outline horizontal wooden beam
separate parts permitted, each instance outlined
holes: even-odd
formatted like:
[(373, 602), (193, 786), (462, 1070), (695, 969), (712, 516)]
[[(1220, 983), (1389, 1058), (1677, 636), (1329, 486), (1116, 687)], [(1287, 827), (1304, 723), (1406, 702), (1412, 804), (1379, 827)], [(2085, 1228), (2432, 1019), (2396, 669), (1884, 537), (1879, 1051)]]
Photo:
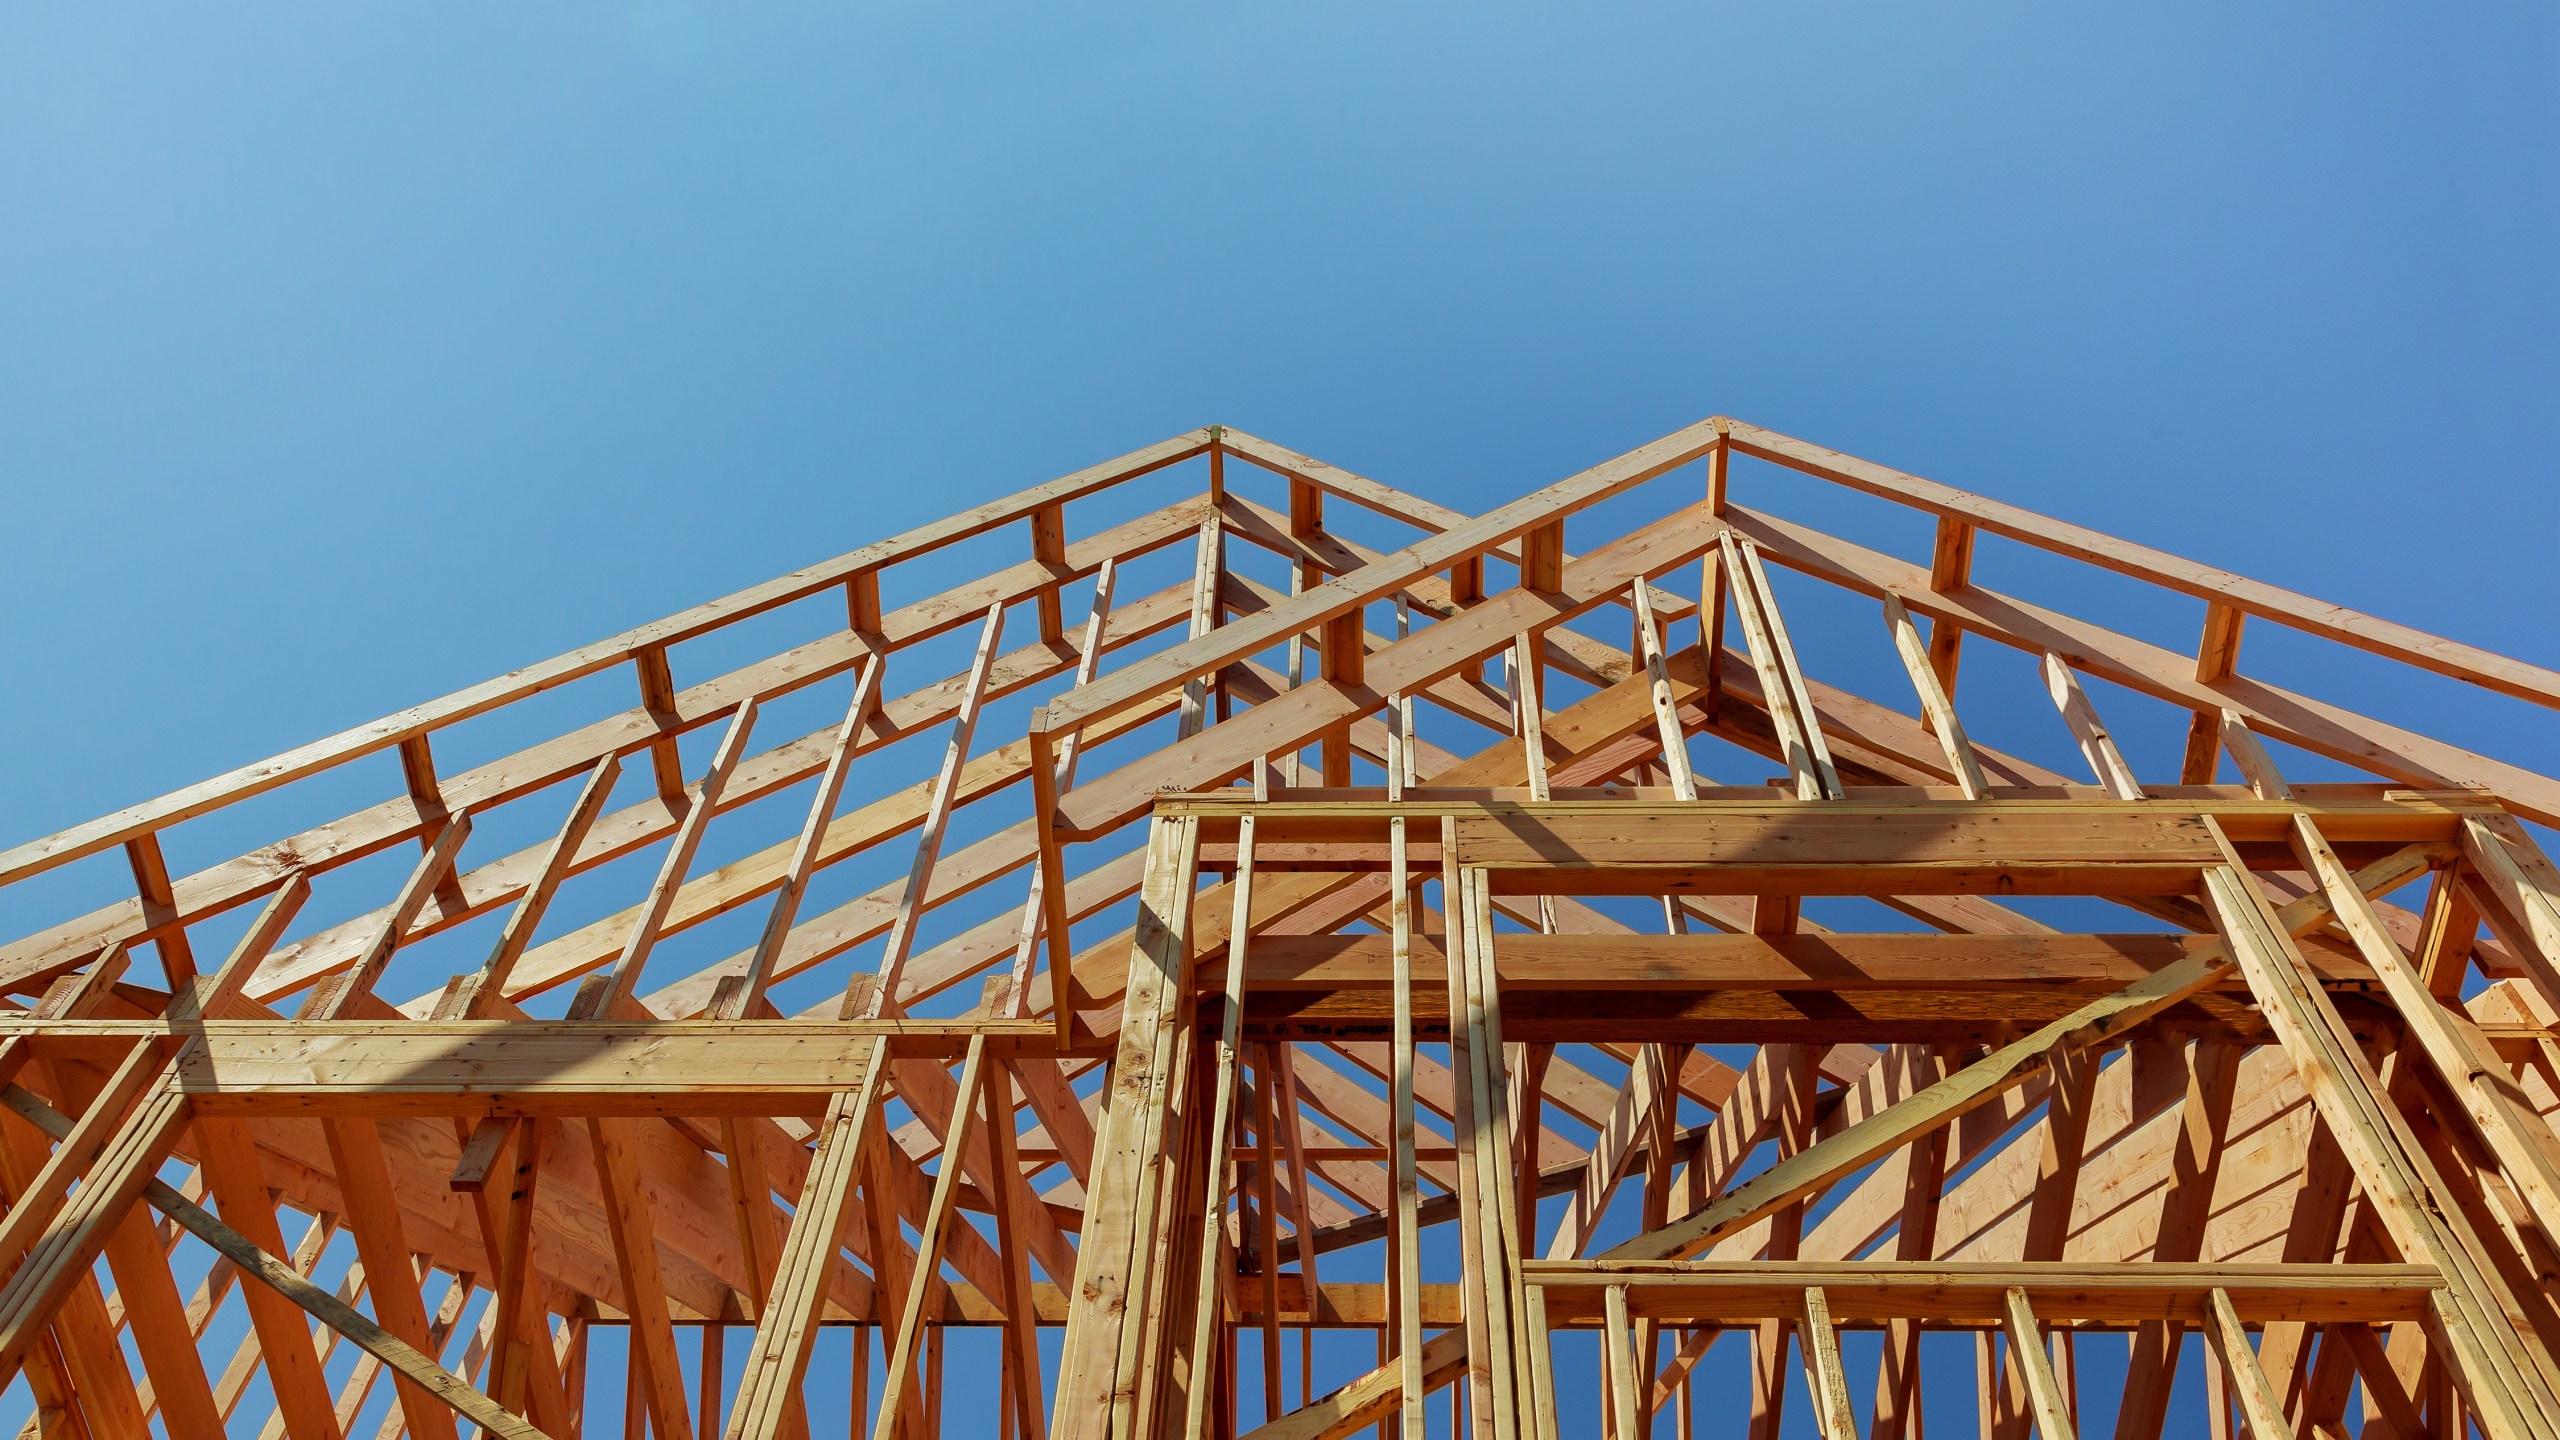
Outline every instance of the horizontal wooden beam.
[(2021, 1288), (2044, 1320), (2130, 1324), (2153, 1319), (2202, 1324), (2211, 1291), (2225, 1290), (2242, 1319), (2253, 1321), (2384, 1322), (2425, 1317), (2429, 1294), (2445, 1284), (2434, 1269), (2408, 1265), (2141, 1264), (1900, 1262), (1746, 1262), (1650, 1265), (1531, 1260), (1522, 1265), (1526, 1282), (1545, 1291), (1550, 1320), (1596, 1322), (1605, 1288), (1624, 1285), (1631, 1312), (1674, 1324), (1791, 1317), (1801, 1312), (1805, 1288), (1822, 1287), (1837, 1319), (1848, 1321), (1911, 1319), (2000, 1324), (2005, 1289)]
[(1693, 811), (1687, 807), (1460, 817), (1455, 823), (1460, 865), (1488, 867), (1497, 893), (1641, 894), (1706, 893), (1794, 895), (1988, 893), (2117, 895), (2193, 893), (2202, 870), (2222, 857), (2200, 816), (2138, 805), (2016, 809), (1968, 803), (1877, 809), (1839, 802), (1817, 806)]
[[(1622, 817), (1674, 813), (1685, 821), (1766, 821), (1780, 816), (1861, 816), (1899, 823), (2023, 817), (2048, 825), (2086, 818), (2098, 823), (2134, 817), (2212, 818), (2235, 843), (2284, 843), (2297, 814), (2313, 820), (2334, 843), (2399, 844), (2457, 841), (2465, 820), (2502, 814), (2495, 801), (2472, 790), (2429, 791), (2382, 783), (2301, 785), (2290, 799), (2264, 799), (2242, 785), (2148, 786), (2143, 801), (2115, 800), (2097, 786), (1998, 786), (1983, 801), (1970, 801), (1954, 786), (1859, 785), (1854, 798), (1807, 809), (1786, 786), (1700, 786), (1695, 802), (1680, 800), (1666, 787), (1552, 787), (1547, 801), (1534, 801), (1526, 787), (1417, 786), (1393, 802), (1378, 788), (1275, 788), (1264, 802), (1241, 790), (1214, 790), (1159, 797), (1159, 812), (1200, 817), (1204, 846), (1231, 844), (1237, 819), (1249, 812), (1257, 819), (1257, 845), (1383, 843), (1390, 818), (1434, 822), (1445, 816), (1491, 825), (1542, 823), (1560, 819), (1605, 826)], [(1474, 856), (1463, 863), (1496, 863)]]
[[(252, 1115), (816, 1115), (832, 1095), (858, 1082), (874, 1045), (886, 1041), (894, 1054), (948, 1059), (981, 1033), (1001, 1052), (1032, 1042), (1046, 1050), (1051, 1027), (1038, 1020), (962, 1022), (899, 1020), (816, 1022), (739, 1020), (666, 1022), (492, 1021), (395, 1023), (208, 1022), (176, 1065), (180, 1088), (200, 1113)], [(24, 1035), (37, 1054), (87, 1058), (170, 1028), (154, 1022), (37, 1022), (0, 1020), (0, 1043)]]
[[(1534, 1043), (1749, 1045), (1776, 1043), (1959, 1046), (1994, 1044), (2065, 1017), (2091, 1000), (2090, 990), (2052, 986), (2042, 990), (1856, 990), (1568, 991), (1544, 988), (1505, 998), (1503, 1024), (1507, 1039)], [(1381, 991), (1249, 995), (1243, 1017), (1248, 1038), (1341, 1041), (1387, 1039), (1390, 1009)], [(2268, 1038), (2261, 1015), (2225, 981), (2159, 1013), (2155, 1023), (2165, 1031), (2256, 1044)], [(2389, 1031), (2393, 1014), (2376, 1000), (2347, 995), (2339, 1009), (2359, 1029)], [(1417, 996), (1412, 1012), (1415, 1034), (1428, 1041), (1443, 1038), (1448, 1023), (1445, 1001), (1426, 1003)], [(1203, 1016), (1215, 1016), (1219, 1007), (1204, 1001)]]
[[(1494, 959), (1506, 1008), (1517, 998), (1541, 992), (1630, 992), (1650, 996), (1699, 991), (2109, 991), (2219, 944), (2210, 936), (2166, 933), (2082, 934), (1817, 933), (1773, 935), (1706, 933), (1662, 935), (1524, 932), (1499, 935)], [(1382, 934), (1334, 933), (1257, 936), (1249, 956), (1244, 988), (1250, 996), (1386, 990), (1392, 984), (1392, 943)], [(2323, 951), (2316, 960), (2326, 981), (2344, 984), (2372, 982), (2372, 972), (2359, 960)], [(1444, 937), (1419, 934), (1411, 939), (1414, 965), (1445, 965)], [(1203, 994), (1214, 991), (1218, 977), (1204, 973), (1194, 977)]]

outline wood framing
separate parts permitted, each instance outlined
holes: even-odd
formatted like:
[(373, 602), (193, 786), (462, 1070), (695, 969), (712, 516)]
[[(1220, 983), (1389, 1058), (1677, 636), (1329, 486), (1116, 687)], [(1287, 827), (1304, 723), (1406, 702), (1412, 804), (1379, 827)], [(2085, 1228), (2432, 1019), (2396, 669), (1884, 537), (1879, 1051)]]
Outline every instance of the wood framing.
[[(1985, 1436), (2560, 1435), (2560, 876), (2546, 851), (2560, 780), (2288, 688), (2244, 669), (2243, 629), (2362, 651), (2446, 704), (2560, 707), (2560, 675), (1718, 416), (1469, 515), (1228, 427), (1208, 426), (0, 854), (0, 1406), (28, 1435), (539, 1436), (775, 1437), (976, 1434), (1085, 1440), (1685, 1434), (1702, 1411), (1742, 1434), (1907, 1437), (1968, 1408)], [(1996, 588), (2012, 544), (2130, 579), (2193, 609), (2193, 654), (2135, 639), (2120, 620)], [(1778, 513), (1807, 481), (1926, 517), (1912, 555), (1875, 552)], [(204, 841), (279, 813), (305, 822), (227, 860)], [(2129, 1345), (2125, 1379), (2094, 1384), (2087, 1346)]]

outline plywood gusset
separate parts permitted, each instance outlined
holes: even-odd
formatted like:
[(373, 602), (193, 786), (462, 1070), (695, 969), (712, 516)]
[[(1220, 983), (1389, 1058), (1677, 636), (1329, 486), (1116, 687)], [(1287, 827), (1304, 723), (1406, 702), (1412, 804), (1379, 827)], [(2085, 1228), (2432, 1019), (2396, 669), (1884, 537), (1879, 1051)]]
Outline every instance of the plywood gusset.
[[(1187, 434), (0, 854), (16, 932), (0, 942), (0, 1376), (38, 1435), (577, 1436), (619, 1414), (626, 1435), (1201, 1437), (1464, 1433), (1495, 1440), (1727, 1430), (1775, 1438), (1790, 1404), (1826, 1438), (1919, 1436), (1922, 1410), (1989, 1435), (2560, 1435), (2560, 882), (2533, 829), (2560, 822), (2560, 782), (2259, 677), (2241, 662), (2253, 624), (2364, 652), (2465, 703), (2560, 707), (2559, 675), (1718, 416), (1472, 516), (1222, 426)], [(1993, 586), (2022, 548), (2202, 605), (2192, 656)], [(1925, 517), (1926, 555), (1886, 554), (1779, 514), (1802, 500)]]

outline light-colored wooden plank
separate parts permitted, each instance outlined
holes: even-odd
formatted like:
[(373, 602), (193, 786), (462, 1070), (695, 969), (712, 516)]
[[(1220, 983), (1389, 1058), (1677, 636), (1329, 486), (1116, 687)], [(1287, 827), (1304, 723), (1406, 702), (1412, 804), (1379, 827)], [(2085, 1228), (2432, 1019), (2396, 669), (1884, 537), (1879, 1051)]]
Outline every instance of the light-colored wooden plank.
[(310, 895), (309, 881), (297, 870), (289, 875), (260, 910), (221, 967), (210, 977), (201, 977), (194, 986), (181, 987), (172, 994), (168, 1012), (172, 1021), (183, 1024), (228, 1011), (233, 1000), (241, 994), (267, 953), (277, 944)]
[(1625, 1437), (1641, 1436), (1649, 1427), (1649, 1418), (1641, 1407), (1632, 1329), (1624, 1286), (1609, 1286), (1604, 1289), (1604, 1368), (1608, 1391), (1608, 1416), (1613, 1434)]
[[(1212, 508), (1200, 523), (1195, 549), (1190, 618), (1187, 639), (1197, 641), (1219, 625), (1218, 593), (1223, 564), (1224, 533), (1218, 513)], [(1207, 723), (1207, 695), (1213, 673), (1196, 676), (1185, 682), (1177, 736), (1187, 740)]]
[(915, 1265), (908, 1278), (874, 1427), (877, 1434), (893, 1434), (911, 1388), (917, 1384), (915, 1368), (923, 1336), (926, 1302), (939, 1283), (946, 1234), (953, 1223), (952, 1213), (962, 1167), (960, 1157), (972, 1140), (987, 1062), (986, 1045), (982, 1038), (972, 1042), (963, 1065), (957, 1096), (944, 1137), (947, 1147), (915, 1245)]
[(2006, 1325), (2014, 1373), (2021, 1377), (2038, 1440), (2076, 1440), (2071, 1404), (2057, 1377), (2049, 1354), (2047, 1338), (2023, 1287), (2007, 1287), (2003, 1293)]
[(1754, 544), (1729, 530), (1720, 538), (1729, 585), (1774, 727), (1800, 799), (1841, 798), (1841, 786), (1775, 602)]
[(798, 912), (803, 894), (817, 863), (850, 769), (850, 764), (862, 727), (877, 707), (885, 664), (875, 657), (862, 666), (805, 820), (757, 946), (750, 961), (733, 1012), (738, 1016), (757, 1014)]
[[(984, 620), (960, 704), (931, 793), (926, 817), (876, 975), (857, 1014), (850, 1006), (855, 997), (849, 988), (847, 1018), (867, 1018), (898, 1013), (897, 987), (912, 948), (926, 890), (931, 882), (947, 825), (956, 803), (959, 779), (967, 759), (1004, 621), (1003, 606), (990, 607)], [(1035, 777), (1044, 761), (1034, 755)], [(1063, 917), (1052, 918), (1063, 927)], [(1063, 902), (1063, 886), (1057, 898)]]
[(1531, 1261), (1524, 1266), (1532, 1289), (1543, 1291), (1550, 1324), (1585, 1325), (1601, 1321), (1606, 1288), (1625, 1286), (1632, 1313), (1652, 1312), (1667, 1323), (1712, 1324), (1771, 1318), (1801, 1321), (1804, 1289), (1820, 1287), (1837, 1324), (1871, 1324), (1898, 1317), (1922, 1318), (1941, 1326), (1999, 1330), (2005, 1323), (2004, 1291), (2021, 1288), (2047, 1323), (2089, 1322), (2118, 1326), (2146, 1319), (2179, 1319), (2201, 1325), (2211, 1290), (2222, 1289), (2251, 1324), (2282, 1320), (2372, 1324), (2423, 1318), (2450, 1291), (2444, 1276), (2422, 1265), (2358, 1262), (2331, 1263), (2018, 1261), (1728, 1260), (1625, 1262), (1591, 1259), (1565, 1262)]
[[(1402, 1369), (1400, 1430), (1404, 1440), (1423, 1440), (1425, 1376), (1420, 1298), (1419, 1176), (1415, 1151), (1415, 1092), (1411, 936), (1413, 930), (1406, 822), (1400, 815), (1391, 820), (1389, 898), (1393, 947), (1394, 1026), (1392, 1039), (1390, 1097), (1393, 1114), (1393, 1224), (1387, 1264), (1397, 1303), (1395, 1352)], [(1390, 765), (1390, 789), (1401, 789), (1401, 753), (1394, 753)]]
[(21, 1187), (4, 1220), (0, 1220), (0, 1269), (20, 1266), (41, 1241), (59, 1238), (62, 1211), (75, 1183), (98, 1170), (100, 1159), (122, 1136), (138, 1105), (168, 1083), (167, 1046), (146, 1038), (132, 1042), (75, 1127), (26, 1186)]
[(2522, 961), (2547, 1002), (2560, 1003), (2560, 875), (2520, 824), (2508, 815), (2466, 817), (2462, 832), (2463, 851), (2480, 883), (2484, 911)]
[(2049, 651), (2042, 657), (2041, 670), (2049, 697), (2066, 722), (2085, 758), (2108, 793), (2116, 799), (2135, 800), (2144, 798), (2144, 792), (2089, 699), (2070, 664), (2059, 655)]
[(1141, 1172), (1160, 1155), (1161, 1112), (1171, 1079), (1163, 1051), (1175, 1012), (1172, 1002), (1186, 975), (1193, 937), (1198, 821), (1169, 817), (1152, 824), (1139, 922), (1131, 941), (1130, 981), (1123, 1003), (1120, 1037), (1095, 1147), (1093, 1195), (1115, 1197), (1110, 1203), (1092, 1205), (1078, 1248), (1074, 1305), (1061, 1349), (1051, 1427), (1060, 1440), (1103, 1434), (1110, 1420), (1119, 1378), (1121, 1339), (1143, 1286), (1150, 1223)]
[(352, 968), (334, 980), (333, 987), (317, 993), (306, 1009), (306, 1019), (334, 1020), (355, 1012), (371, 995), (420, 910), (451, 875), (461, 848), (473, 828), (469, 811), (456, 811), (450, 816), (408, 876), (378, 931)]
[(1813, 1397), (1816, 1427), (1823, 1440), (1857, 1440), (1858, 1432), (1854, 1410), (1851, 1404), (1837, 1334), (1825, 1293), (1820, 1287), (1809, 1287), (1804, 1294), (1804, 1321), (1801, 1333), (1809, 1388)]
[(1949, 768), (1968, 799), (1984, 799), (1990, 784), (1956, 714), (1948, 694), (1908, 612), (1899, 599), (1889, 595), (1884, 600), (1884, 615), (1898, 655), (1912, 682), (1922, 710), (1947, 759)]
[(701, 781), (692, 790), (691, 799), (615, 963), (596, 1014), (618, 1014), (636, 994), (639, 978), (719, 804), (720, 795), (742, 759), (759, 710), (751, 699), (738, 705)]
[[(1048, 914), (1045, 899), (1050, 870), (1046, 864), (1033, 863), (1030, 874), (1030, 889), (1023, 909), (1011, 973), (1010, 989), (1016, 1014), (1030, 1013), (1032, 964)], [(1106, 561), (1097, 575), (1092, 600), (1070, 689), (1088, 684), (1098, 672), (1116, 581), (1116, 562)], [(1050, 783), (1055, 791), (1072, 788), (1082, 750), (1083, 730), (1070, 731), (1059, 744)], [(1077, 1171), (1080, 1182), (1085, 1173)], [(1062, 1022), (1065, 1006), (1060, 1006)]]
[(1680, 722), (1667, 669), (1666, 653), (1650, 599), (1650, 585), (1641, 581), (1630, 588), (1640, 653), (1648, 678), (1651, 699), (1674, 794), (1680, 801), (1696, 800), (1697, 787), (1687, 747), (1685, 727)]
[(440, 1009), (438, 1018), (476, 1018), (489, 1006), (487, 1001), (504, 996), (517, 962), (524, 954), (581, 847), (603, 810), (620, 775), (620, 757), (610, 754), (597, 762), (544, 856), (539, 873), (512, 910), (487, 960), (455, 998), (449, 1016)]
[(2207, 872), (2207, 905), (2269, 1021), (2396, 1246), (2416, 1263), (2434, 1265), (2449, 1278), (2433, 1315), (2458, 1382), (2486, 1425), (2522, 1435), (2546, 1433), (2560, 1409), (2550, 1357), (2503, 1317), (2511, 1298), (2501, 1277), (2478, 1258), (2478, 1241), (2456, 1208), (2429, 1204), (2426, 1162), (2397, 1111), (2379, 1099), (2379, 1083), (2320, 988), (2306, 982), (2298, 950), (2243, 869), (2233, 865)]
[[(1244, 1434), (1239, 1440), (1338, 1440), (1398, 1411), (1407, 1379), (1400, 1358), (1367, 1373), (1320, 1397), (1314, 1404), (1269, 1421)], [(1461, 1330), (1449, 1330), (1431, 1338), (1422, 1352), (1424, 1383), (1433, 1390), (1463, 1375), (1466, 1364), (1465, 1337)]]
[(2518, 812), (2548, 824), (2560, 820), (2560, 782), (2260, 680), (2239, 676), (2211, 688), (2193, 681), (2192, 658), (1980, 586), (1944, 596), (1928, 590), (1924, 570), (1805, 527), (1735, 507), (1733, 524), (1754, 538), (1772, 560), (1871, 594), (1893, 593), (1937, 624), (1952, 619), (1975, 633), (2039, 656), (2048, 650), (2064, 655), (2075, 668), (2190, 710), (2235, 708), (2266, 735), (2401, 781), (2431, 788), (2477, 785), (2493, 792)]
[[(2391, 999), (2417, 1049), (2459, 1103), (2462, 1115), (2499, 1163), (2506, 1185), (2522, 1200), (2546, 1235), (2560, 1235), (2560, 1140), (2476, 1029), (2446, 1008), (2391, 935), (2313, 819), (2297, 815), (2291, 839), (2295, 855), (2333, 901), (2339, 923)], [(2234, 746), (2235, 756), (2252, 751), (2242, 765), (2274, 785), (2283, 785), (2261, 748)], [(2239, 722), (2228, 716), (2225, 730)]]
[(2206, 1332), (2220, 1356), (2251, 1440), (2294, 1440), (2294, 1431), (2286, 1419), (2283, 1402), (2272, 1387), (2227, 1292), (2217, 1289), (2211, 1292), (2207, 1314)]
[[(1197, 1227), (1199, 1249), (1196, 1262), (1199, 1285), (1191, 1300), (1193, 1319), (1188, 1348), (1191, 1376), (1203, 1376), (1221, 1329), (1225, 1268), (1220, 1261), (1226, 1246), (1226, 1214), (1232, 1178), (1230, 1137), (1241, 1059), (1240, 1034), (1252, 917), (1255, 818), (1249, 815), (1240, 822), (1231, 920), (1221, 988), (1222, 1008), (1206, 1138), (1207, 1179)], [(1188, 1385), (1183, 1433), (1190, 1440), (1201, 1440), (1208, 1434), (1211, 1386), (1196, 1378)], [(1266, 1247), (1262, 1263), (1267, 1275), (1277, 1264), (1276, 1256)], [(1278, 1376), (1270, 1375), (1267, 1382), (1276, 1388)], [(1276, 1328), (1276, 1315), (1265, 1322)]]

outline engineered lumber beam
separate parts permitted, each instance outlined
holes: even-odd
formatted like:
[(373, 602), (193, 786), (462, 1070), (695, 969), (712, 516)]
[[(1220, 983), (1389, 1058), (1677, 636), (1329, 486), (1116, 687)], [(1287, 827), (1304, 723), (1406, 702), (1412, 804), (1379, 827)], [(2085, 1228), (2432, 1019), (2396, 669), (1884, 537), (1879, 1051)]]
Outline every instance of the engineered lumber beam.
[(702, 779), (697, 784), (613, 967), (593, 1013), (604, 1015), (617, 1014), (636, 993), (638, 980), (719, 805), (720, 797), (743, 757), (759, 712), (752, 698), (737, 705)]
[(2048, 694), (2099, 781), (2111, 797), (2120, 800), (2143, 800), (2143, 789), (2071, 667), (2062, 657), (2049, 651), (2042, 657), (2041, 666)]
[(1794, 782), (1798, 800), (1841, 799), (1841, 785), (1788, 633), (1780, 616), (1755, 545), (1728, 529), (1718, 539), (1722, 562), (1766, 707)]
[[(2214, 943), (2207, 935), (2120, 932), (2115, 935), (2022, 935), (1798, 933), (1794, 935), (1506, 933), (1495, 954), (1495, 973), (1506, 995), (1546, 992), (1682, 992), (1686, 989), (1836, 989), (2117, 989)], [(1256, 994), (1384, 992), (1390, 982), (1390, 940), (1383, 935), (1267, 935), (1254, 941), (1243, 983)], [(2308, 957), (2325, 985), (2373, 984), (2373, 969), (2357, 959), (2324, 951)], [(1203, 995), (1227, 984), (1225, 963), (1202, 963), (1195, 980)], [(1415, 935), (1416, 961), (1437, 961), (1445, 947), (1439, 935)]]
[[(516, 903), (487, 960), (446, 1007), (441, 1004), (439, 1018), (476, 1018), (487, 1006), (482, 996), (501, 997), (560, 885), (568, 878), (574, 859), (604, 808), (619, 777), (620, 756), (608, 756), (598, 761), (543, 857), (538, 874)], [(406, 931), (407, 919), (387, 928), (397, 933)]]
[(1804, 1349), (1808, 1386), (1813, 1396), (1816, 1427), (1823, 1440), (1856, 1440), (1858, 1433), (1855, 1414), (1849, 1398), (1836, 1329), (1824, 1289), (1810, 1286), (1803, 1294), (1803, 1324), (1800, 1332)]
[[(1223, 1289), (1220, 1279), (1222, 1253), (1228, 1241), (1225, 1215), (1234, 1174), (1230, 1139), (1242, 1058), (1239, 1039), (1252, 927), (1254, 820), (1248, 816), (1240, 828), (1228, 951), (1219, 986), (1225, 1003), (1216, 1045), (1206, 1145), (1209, 1166), (1198, 1221), (1198, 1292), (1192, 1297), (1193, 1315), (1189, 1352), (1196, 1367), (1212, 1352)], [(1187, 1440), (1202, 1440), (1209, 1422), (1209, 1385), (1190, 1384), (1182, 1430)], [(1276, 1287), (1267, 1289), (1264, 1302), (1266, 1322), (1276, 1340)], [(1277, 1264), (1276, 1246), (1264, 1245), (1262, 1263), (1267, 1278)], [(1266, 1383), (1276, 1397), (1279, 1376), (1268, 1358)], [(1267, 1080), (1261, 1088), (1266, 1103), (1270, 1087)], [(1262, 1127), (1267, 1148), (1268, 1122)]]

